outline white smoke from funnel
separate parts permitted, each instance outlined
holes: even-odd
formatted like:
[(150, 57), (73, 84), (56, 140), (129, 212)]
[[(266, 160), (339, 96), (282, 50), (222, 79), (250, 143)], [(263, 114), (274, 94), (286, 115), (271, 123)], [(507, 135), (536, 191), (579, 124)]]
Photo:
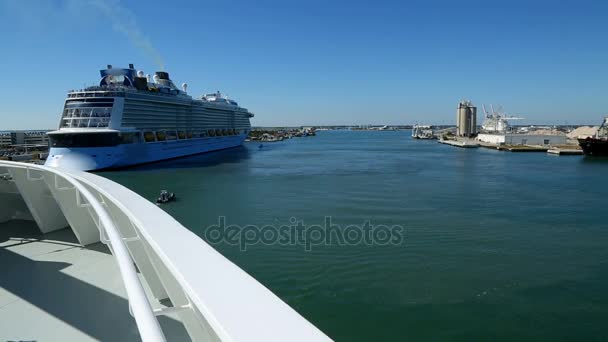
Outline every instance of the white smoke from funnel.
[(139, 48), (156, 63), (161, 71), (164, 70), (164, 64), (159, 52), (154, 47), (150, 41), (139, 29), (136, 22), (134, 14), (129, 10), (121, 5), (119, 0), (89, 0), (90, 4), (100, 10), (110, 21), (114, 30), (127, 36), (130, 41), (137, 47)]

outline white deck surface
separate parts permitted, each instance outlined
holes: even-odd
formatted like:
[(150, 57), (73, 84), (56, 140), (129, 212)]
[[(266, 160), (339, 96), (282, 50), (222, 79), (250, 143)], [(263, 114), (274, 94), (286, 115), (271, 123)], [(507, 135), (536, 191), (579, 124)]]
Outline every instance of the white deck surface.
[[(69, 228), (42, 235), (33, 221), (10, 221), (0, 224), (0, 341), (136, 341), (140, 339), (134, 319), (130, 316), (125, 291), (116, 262), (105, 245), (98, 243), (82, 248)], [(169, 317), (158, 317), (168, 341), (190, 340), (181, 323)]]

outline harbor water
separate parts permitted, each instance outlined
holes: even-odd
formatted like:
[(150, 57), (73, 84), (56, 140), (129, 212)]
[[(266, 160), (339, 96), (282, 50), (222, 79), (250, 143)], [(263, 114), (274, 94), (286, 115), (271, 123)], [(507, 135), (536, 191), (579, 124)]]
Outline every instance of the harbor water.
[(124, 185), (153, 202), (162, 188), (175, 193), (178, 200), (161, 207), (202, 238), (209, 239), (205, 232), (224, 218), (226, 225), (280, 226), (296, 220), (308, 225), (322, 225), (328, 216), (336, 226), (371, 224), (403, 227), (402, 240), (394, 244), (319, 244), (307, 250), (304, 246), (269, 242), (250, 245), (245, 251), (239, 245), (223, 242), (213, 244), (221, 253), (248, 272), (333, 339), (348, 341), (447, 340), (463, 341), (480, 340), (600, 340), (607, 335), (608, 297), (608, 213), (606, 209), (608, 160), (577, 156), (554, 156), (542, 153), (514, 153), (485, 149), (460, 149), (430, 141), (412, 141), (409, 131), (322, 131), (315, 136), (269, 144), (247, 143), (244, 147), (101, 174)]

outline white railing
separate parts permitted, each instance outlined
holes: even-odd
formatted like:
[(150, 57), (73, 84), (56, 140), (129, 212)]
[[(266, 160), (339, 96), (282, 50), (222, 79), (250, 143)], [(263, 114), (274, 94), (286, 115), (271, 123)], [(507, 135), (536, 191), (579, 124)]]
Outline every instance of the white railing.
[[(41, 230), (46, 232), (70, 226), (82, 245), (100, 241), (108, 244), (117, 261), (128, 297), (131, 310), (143, 341), (162, 341), (166, 338), (155, 316), (167, 315), (180, 320), (193, 341), (326, 341), (331, 340), (261, 284), (155, 205), (119, 184), (93, 174), (22, 163), (0, 161), (0, 171), (7, 170)], [(145, 292), (140, 279), (146, 282), (151, 292)], [(168, 307), (160, 304), (166, 297), (172, 304)], [(57, 211), (66, 217), (57, 219)], [(141, 274), (141, 279), (136, 272), (135, 265)], [(54, 205), (58, 210), (49, 210)]]
[[(96, 224), (102, 237), (105, 232), (107, 239), (99, 238), (103, 242), (108, 244), (117, 262), (128, 297), (130, 309), (135, 320), (141, 337), (143, 341), (166, 341), (160, 325), (148, 300), (135, 268), (135, 264), (120, 233), (105, 209), (96, 197), (78, 181), (58, 169), (44, 168), (45, 172), (53, 173), (55, 187), (58, 191), (64, 188), (59, 185), (58, 178), (62, 179), (75, 189), (76, 201), (77, 205), (82, 208), (90, 208), (98, 219)], [(0, 162), (0, 166), (8, 166), (12, 168), (25, 168), (28, 182), (42, 180), (41, 178), (33, 177), (31, 171), (35, 169), (40, 170), (40, 167), (26, 164)], [(82, 201), (83, 196), (86, 202)]]

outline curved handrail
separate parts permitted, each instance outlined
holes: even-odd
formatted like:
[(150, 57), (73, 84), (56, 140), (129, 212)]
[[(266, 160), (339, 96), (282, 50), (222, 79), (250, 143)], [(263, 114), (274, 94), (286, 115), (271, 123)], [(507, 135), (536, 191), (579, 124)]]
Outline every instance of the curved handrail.
[[(108, 179), (92, 173), (63, 170), (106, 197), (126, 215), (143, 239), (177, 282), (192, 305), (200, 314), (218, 338), (222, 341), (323, 341), (332, 341), (324, 333), (299, 314), (262, 284), (217, 251), (165, 212), (147, 200), (137, 201), (142, 199), (138, 194)], [(158, 215), (149, 215), (151, 208), (158, 209)], [(265, 327), (272, 321), (273, 329)], [(186, 249), (193, 253), (182, 253)]]
[[(136, 193), (121, 185), (98, 175), (85, 172), (21, 163), (0, 161), (0, 167), (4, 166), (47, 173), (47, 176), (64, 179), (76, 188), (76, 194), (89, 202), (94, 226), (108, 236), (101, 236), (102, 240), (110, 239), (115, 257), (129, 265), (120, 269), (141, 338), (146, 341), (163, 341), (164, 337), (156, 319), (158, 315), (176, 313), (192, 340), (249, 341), (328, 341), (332, 340), (267, 288), (165, 212)], [(156, 309), (142, 290), (144, 280), (156, 298), (170, 298), (172, 306)], [(51, 179), (35, 178), (25, 175), (27, 180), (46, 182), (52, 189)], [(125, 228), (130, 233), (133, 228), (136, 237), (126, 236)], [(65, 199), (53, 192), (53, 197), (59, 202)], [(56, 185), (56, 190), (71, 189), (62, 186)], [(135, 266), (139, 268), (142, 278), (134, 271)], [(135, 240), (141, 241), (132, 245), (127, 242)], [(83, 205), (78, 197), (76, 205)], [(91, 229), (87, 234), (95, 233)], [(114, 234), (107, 234), (112, 230)]]
[(0, 162), (0, 165), (5, 165), (9, 167), (14, 167), (25, 168), (29, 173), (29, 170), (46, 171), (62, 178), (70, 183), (86, 200), (98, 216), (99, 220), (99, 228), (103, 227), (110, 243), (112, 250), (117, 262), (129, 300), (129, 304), (138, 328), (141, 337), (143, 341), (155, 341), (162, 342), (166, 341), (159, 323), (148, 300), (143, 287), (137, 275), (133, 260), (119, 232), (107, 212), (101, 205), (92, 193), (78, 181), (72, 177), (55, 169), (36, 165), (36, 167), (20, 165), (18, 163), (6, 162)]

